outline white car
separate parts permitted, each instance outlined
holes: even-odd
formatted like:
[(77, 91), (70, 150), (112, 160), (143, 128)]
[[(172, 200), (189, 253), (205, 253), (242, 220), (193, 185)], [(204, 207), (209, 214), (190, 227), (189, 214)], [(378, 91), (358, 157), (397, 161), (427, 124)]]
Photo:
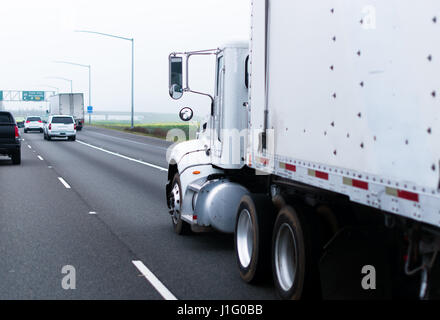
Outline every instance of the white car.
[(44, 140), (50, 140), (53, 138), (67, 138), (68, 140), (75, 141), (76, 139), (76, 124), (74, 119), (72, 116), (60, 115), (53, 115), (55, 116), (50, 116), (47, 123), (44, 127)]
[(42, 121), (41, 117), (37, 116), (29, 116), (31, 117), (27, 117), (25, 122), (24, 125), (24, 133), (26, 133), (29, 131), (38, 131), (42, 133), (44, 128), (44, 125)]

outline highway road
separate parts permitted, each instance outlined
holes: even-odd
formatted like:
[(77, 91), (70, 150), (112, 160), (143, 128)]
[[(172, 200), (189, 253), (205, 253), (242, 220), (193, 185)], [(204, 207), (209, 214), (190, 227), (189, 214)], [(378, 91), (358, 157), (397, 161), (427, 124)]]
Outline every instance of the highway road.
[[(45, 141), (40, 133), (22, 133), (22, 164), (14, 167), (8, 157), (0, 157), (0, 299), (127, 299), (230, 300), (269, 300), (277, 298), (271, 281), (258, 285), (248, 285), (240, 279), (234, 256), (233, 236), (214, 232), (179, 236), (174, 233), (165, 200), (165, 185), (167, 181), (166, 151), (171, 144), (163, 140), (87, 126), (84, 131), (77, 133), (77, 141)], [(348, 233), (328, 249), (320, 264), (323, 299), (377, 299), (390, 298), (390, 268), (387, 260), (388, 253), (381, 232), (371, 233)], [(361, 267), (373, 264), (377, 269), (377, 288), (372, 291), (361, 290)], [(62, 282), (73, 274), (62, 269), (67, 265), (75, 269), (75, 289), (64, 290)]]
[[(58, 141), (45, 141), (42, 134), (34, 133), (22, 134), (22, 166), (13, 166), (8, 158), (0, 156), (0, 299), (223, 299), (227, 300), (246, 299), (276, 299), (275, 293), (270, 283), (259, 286), (249, 286), (240, 280), (234, 257), (232, 236), (216, 233), (206, 233), (180, 237), (174, 233), (166, 205), (164, 188), (167, 178), (165, 154), (169, 143), (161, 140), (102, 129), (86, 127), (84, 131), (78, 133), (76, 142)], [(75, 289), (65, 290), (62, 286), (63, 278), (73, 273), (61, 273), (64, 266), (75, 267), (76, 284)]]

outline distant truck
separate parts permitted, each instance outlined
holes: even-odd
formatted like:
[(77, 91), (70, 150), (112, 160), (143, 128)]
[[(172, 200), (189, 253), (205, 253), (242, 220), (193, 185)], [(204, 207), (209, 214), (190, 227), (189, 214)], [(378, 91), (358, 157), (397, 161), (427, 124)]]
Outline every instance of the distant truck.
[(49, 98), (49, 115), (69, 115), (74, 117), (78, 132), (81, 131), (83, 126), (85, 117), (84, 106), (84, 98), (82, 93), (61, 93), (53, 96)]
[[(213, 95), (202, 93), (211, 98), (208, 121), (202, 124), (197, 139), (176, 144), (169, 154), (168, 182), (166, 192), (174, 229), (178, 235), (196, 227), (211, 227), (219, 231), (234, 233), (236, 258), (241, 278), (251, 283), (271, 270), (278, 296), (285, 299), (299, 299), (310, 295), (321, 295), (319, 264), (332, 244), (355, 245), (341, 236), (345, 233), (362, 234), (372, 243), (375, 239), (374, 229), (385, 230), (388, 237), (372, 250), (379, 250), (386, 245), (390, 279), (396, 297), (406, 292), (427, 300), (438, 270), (435, 263), (440, 247), (440, 128), (438, 98), (438, 78), (440, 47), (430, 36), (439, 34), (436, 14), (440, 13), (440, 1), (425, 1), (416, 7), (408, 0), (400, 1), (398, 6), (388, 2), (375, 2), (376, 8), (366, 7), (361, 0), (328, 2), (291, 0), (253, 0), (251, 37), (249, 42), (228, 44), (215, 49), (170, 54), (169, 92), (173, 99), (180, 99), (186, 92), (199, 93), (190, 89), (188, 59), (211, 54), (216, 60), (215, 91)], [(193, 112), (187, 108), (181, 112), (181, 120), (189, 121)], [(361, 275), (361, 264), (349, 271)], [(380, 17), (376, 26), (373, 18), (375, 9)], [(360, 279), (352, 284), (362, 290)], [(338, 269), (345, 264), (340, 260)]]

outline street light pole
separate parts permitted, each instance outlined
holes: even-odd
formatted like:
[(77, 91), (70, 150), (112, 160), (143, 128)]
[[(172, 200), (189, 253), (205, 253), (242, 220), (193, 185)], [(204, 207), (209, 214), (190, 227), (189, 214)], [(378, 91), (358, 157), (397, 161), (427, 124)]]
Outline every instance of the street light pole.
[[(61, 63), (73, 65), (81, 67), (88, 68), (89, 82), (89, 106), (92, 106), (92, 95), (91, 91), (92, 86), (91, 73), (91, 65), (87, 65), (76, 63), (64, 61), (54, 61), (54, 63)], [(91, 115), (89, 112), (89, 124), (91, 124)]]
[(73, 80), (65, 78), (59, 77), (45, 77), (48, 79), (57, 79), (66, 81), (70, 82), (70, 90), (72, 94), (73, 92)]
[(115, 38), (124, 40), (129, 41), (131, 41), (132, 46), (132, 52), (131, 57), (132, 55), (131, 72), (131, 128), (134, 128), (134, 38), (128, 38), (99, 32), (83, 30), (75, 30), (75, 32), (88, 33), (100, 35)]

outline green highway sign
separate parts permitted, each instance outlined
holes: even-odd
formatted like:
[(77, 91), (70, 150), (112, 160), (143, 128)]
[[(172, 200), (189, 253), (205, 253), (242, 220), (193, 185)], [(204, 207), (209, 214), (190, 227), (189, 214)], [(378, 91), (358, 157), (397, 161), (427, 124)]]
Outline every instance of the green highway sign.
[(23, 91), (22, 97), (23, 101), (44, 101), (45, 99), (45, 92), (43, 91)]
[(3, 101), (3, 91), (0, 91), (0, 101)]

